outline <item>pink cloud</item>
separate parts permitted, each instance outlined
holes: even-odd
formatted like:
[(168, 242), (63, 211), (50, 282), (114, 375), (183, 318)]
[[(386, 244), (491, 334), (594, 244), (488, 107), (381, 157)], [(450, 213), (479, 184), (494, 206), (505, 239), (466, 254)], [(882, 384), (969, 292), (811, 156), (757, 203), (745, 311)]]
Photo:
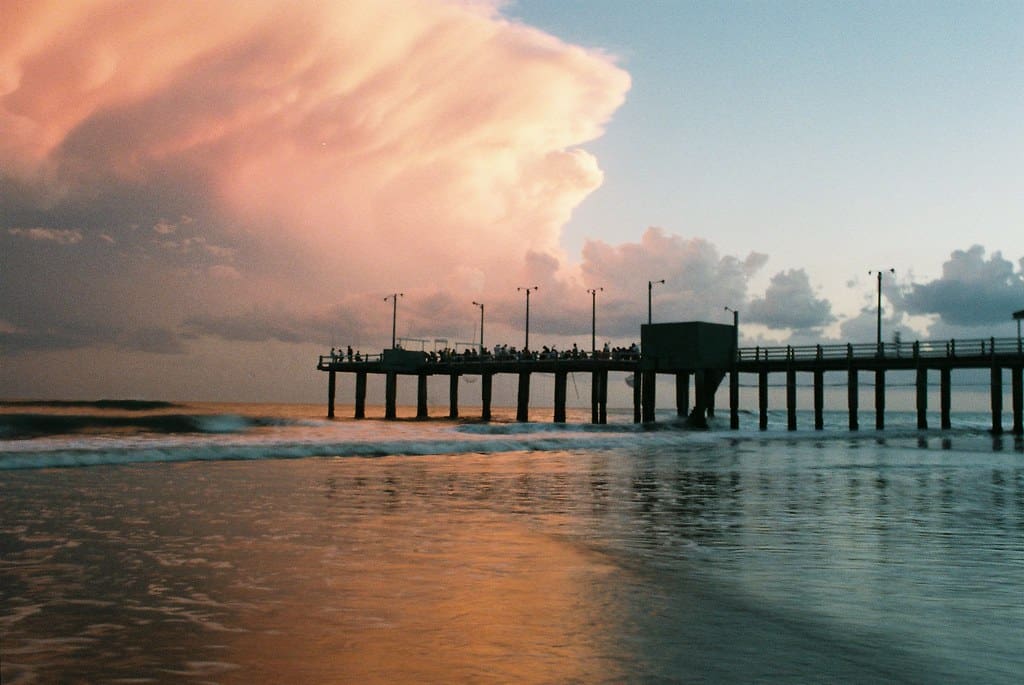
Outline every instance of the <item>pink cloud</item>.
[(326, 289), (386, 289), (448, 282), (448, 276), (472, 268), (482, 289), (516, 278), (516, 265), (529, 250), (557, 253), (560, 230), (572, 211), (603, 179), (595, 158), (577, 146), (596, 137), (624, 97), (630, 78), (606, 56), (573, 46), (503, 18), (490, 4), (399, 0), (328, 3), (311, 2), (188, 3), (150, 2), (17, 3), (8, 6), (0, 51), (0, 126), (16, 134), (0, 137), (0, 163), (50, 198), (86, 196), (116, 182), (144, 187), (171, 174), (192, 179), (205, 193), (196, 204), (213, 204), (224, 218), (223, 232), (253, 238), (267, 250), (293, 250), (295, 271), (276, 274), (283, 292), (306, 291), (311, 281)]

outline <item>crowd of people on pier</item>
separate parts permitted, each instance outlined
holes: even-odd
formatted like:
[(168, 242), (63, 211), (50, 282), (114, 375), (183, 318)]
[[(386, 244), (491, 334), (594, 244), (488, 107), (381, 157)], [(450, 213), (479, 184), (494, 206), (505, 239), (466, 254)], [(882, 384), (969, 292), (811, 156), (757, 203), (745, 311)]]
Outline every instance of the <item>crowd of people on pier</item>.
[[(575, 342), (570, 349), (559, 350), (554, 346), (544, 346), (539, 350), (518, 349), (514, 346), (503, 344), (496, 345), (493, 349), (473, 347), (468, 347), (461, 351), (446, 347), (440, 350), (424, 351), (425, 361), (429, 363), (442, 363), (484, 361), (524, 361), (600, 359), (611, 360), (638, 360), (640, 356), (639, 346), (635, 342), (627, 347), (612, 347), (606, 342), (602, 348), (591, 352), (581, 350)], [(369, 361), (369, 355), (365, 356), (359, 351), (349, 346), (345, 349), (331, 347), (330, 358), (332, 363)]]
[(330, 353), (330, 359), (332, 363), (345, 361), (352, 362), (360, 362), (364, 361), (364, 358), (360, 351), (356, 350), (353, 354), (353, 349), (350, 345), (344, 350), (338, 348), (332, 347)]

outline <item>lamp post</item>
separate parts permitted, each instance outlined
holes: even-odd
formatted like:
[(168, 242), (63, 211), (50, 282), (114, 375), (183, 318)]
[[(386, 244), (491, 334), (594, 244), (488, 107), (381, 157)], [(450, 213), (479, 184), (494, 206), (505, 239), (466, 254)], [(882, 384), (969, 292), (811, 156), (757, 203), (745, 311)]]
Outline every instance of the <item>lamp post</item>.
[(734, 338), (734, 346), (738, 351), (738, 341), (739, 325), (738, 321), (739, 317), (739, 313), (738, 311), (727, 306), (725, 306), (724, 309), (726, 311), (732, 312), (733, 316)]
[(652, 324), (652, 290), (654, 284), (665, 284), (665, 279), (661, 279), (656, 281), (648, 281), (648, 324)]
[(397, 308), (397, 301), (399, 297), (404, 297), (404, 293), (395, 293), (384, 298), (385, 301), (391, 300), (393, 304), (392, 339), (392, 349), (395, 349), (396, 341), (396, 330)]
[(538, 286), (536, 286), (517, 287), (517, 291), (525, 291), (526, 295), (525, 333), (524, 353), (529, 351), (529, 323), (530, 301), (530, 292), (538, 290)]
[[(882, 340), (881, 333), (881, 290), (883, 270), (879, 270), (877, 271), (869, 271), (869, 274), (877, 274), (877, 304), (876, 327), (876, 344), (881, 351)], [(895, 272), (894, 267), (887, 270), (894, 275)]]
[(480, 354), (482, 357), (484, 350), (484, 304), (476, 301), (472, 303), (480, 308)]
[(596, 293), (599, 291), (603, 291), (603, 287), (599, 287), (597, 288), (592, 288), (587, 290), (588, 293), (592, 294), (592, 356), (596, 355)]

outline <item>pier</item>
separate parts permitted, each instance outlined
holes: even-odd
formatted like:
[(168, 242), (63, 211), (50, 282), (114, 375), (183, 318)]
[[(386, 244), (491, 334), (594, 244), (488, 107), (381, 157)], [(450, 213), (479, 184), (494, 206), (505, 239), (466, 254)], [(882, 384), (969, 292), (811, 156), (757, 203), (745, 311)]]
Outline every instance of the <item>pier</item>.
[(716, 391), (728, 376), (729, 428), (740, 428), (740, 380), (744, 374), (756, 380), (758, 427), (767, 430), (771, 378), (784, 377), (788, 429), (797, 431), (797, 374), (811, 374), (814, 430), (823, 429), (825, 375), (839, 376), (846, 385), (849, 430), (860, 429), (860, 379), (865, 373), (874, 378), (874, 429), (885, 429), (886, 372), (913, 371), (918, 429), (927, 429), (929, 388), (938, 381), (940, 429), (951, 428), (952, 370), (971, 369), (988, 370), (992, 433), (1003, 433), (1003, 371), (1010, 370), (1013, 434), (1024, 435), (1024, 353), (1020, 338), (997, 338), (896, 343), (840, 344), (735, 348), (735, 329), (731, 326), (695, 322), (644, 325), (641, 332), (642, 354), (615, 358), (605, 355), (558, 356), (543, 359), (534, 354), (520, 354), (514, 358), (456, 355), (440, 361), (422, 352), (394, 349), (356, 361), (338, 356), (321, 355), (316, 368), (328, 373), (328, 418), (334, 418), (337, 373), (355, 374), (354, 418), (365, 418), (367, 384), (369, 376), (385, 376), (385, 419), (395, 419), (398, 375), (417, 377), (417, 418), (428, 418), (427, 387), (430, 377), (448, 377), (450, 419), (460, 418), (459, 381), (462, 376), (478, 376), (481, 384), (481, 420), (491, 420), (492, 382), (496, 374), (512, 374), (518, 377), (516, 421), (530, 421), (530, 389), (532, 373), (554, 375), (553, 422), (565, 422), (568, 374), (583, 373), (591, 376), (591, 421), (596, 424), (607, 423), (609, 373), (632, 375), (633, 422), (652, 423), (655, 419), (657, 374), (669, 375), (675, 379), (675, 412), (695, 427), (705, 426), (707, 417), (714, 416)]

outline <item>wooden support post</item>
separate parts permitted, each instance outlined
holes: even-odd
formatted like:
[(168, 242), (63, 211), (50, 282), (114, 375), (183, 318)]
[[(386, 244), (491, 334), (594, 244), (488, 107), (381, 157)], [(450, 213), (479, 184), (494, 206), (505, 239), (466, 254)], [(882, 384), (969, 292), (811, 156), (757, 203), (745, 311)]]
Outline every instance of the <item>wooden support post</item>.
[(565, 371), (555, 371), (554, 401), (554, 412), (553, 421), (556, 423), (565, 423), (566, 419), (566, 394), (568, 373)]
[(460, 374), (452, 373), (449, 378), (449, 419), (457, 419), (459, 416), (459, 409), (458, 404), (459, 396), (459, 386)]
[(601, 370), (593, 370), (591, 376), (591, 420), (592, 424), (596, 424), (600, 423), (600, 408)]
[(633, 406), (634, 412), (633, 423), (641, 423), (642, 419), (642, 403), (643, 375), (638, 369), (634, 372), (633, 395)]
[(876, 430), (880, 430), (884, 429), (885, 393), (885, 370), (881, 368), (875, 370), (875, 424)]
[(711, 372), (705, 369), (700, 372), (700, 377), (699, 392), (695, 386), (695, 391), (699, 393), (700, 398), (698, 403), (705, 407), (704, 416), (697, 417), (700, 419), (715, 417), (715, 391), (718, 385), (711, 386), (709, 376)]
[(735, 364), (730, 372), (730, 430), (739, 430), (739, 374)]
[(600, 373), (600, 381), (599, 404), (600, 411), (599, 420), (600, 425), (607, 424), (608, 383), (608, 371), (603, 369)]
[(690, 371), (676, 372), (676, 402), (677, 416), (684, 418), (689, 415), (689, 397), (690, 375)]
[(765, 369), (761, 369), (758, 374), (759, 380), (758, 390), (759, 404), (759, 430), (767, 430), (768, 424), (768, 371)]
[(848, 403), (849, 421), (848, 426), (850, 431), (855, 431), (859, 430), (859, 419), (858, 415), (859, 407), (859, 377), (857, 368), (852, 367), (848, 369)]
[(530, 388), (530, 371), (519, 372), (517, 404), (517, 421), (522, 422), (526, 422), (529, 420), (528, 416)]
[(333, 369), (329, 371), (328, 396), (327, 418), (331, 419), (335, 418), (336, 377), (336, 373)]
[(918, 429), (923, 430), (928, 428), (927, 415), (927, 402), (928, 384), (927, 367), (919, 366), (916, 371), (916, 399), (917, 425)]
[(786, 370), (786, 393), (787, 415), (787, 429), (794, 432), (797, 428), (796, 401), (796, 373), (794, 369), (790, 368)]
[(1020, 365), (1012, 368), (1011, 374), (1012, 392), (1013, 424), (1013, 433), (1018, 436), (1024, 434), (1024, 370)]
[(1002, 368), (996, 365), (991, 367), (991, 400), (992, 422), (992, 432), (995, 434), (1002, 434), (1002, 429), (1001, 418), (1003, 406), (1002, 375)]
[(428, 389), (427, 382), (428, 376), (425, 374), (418, 374), (417, 381), (417, 419), (423, 419), (428, 418), (428, 404), (427, 399), (428, 395), (427, 390)]
[(940, 400), (941, 428), (945, 430), (951, 428), (951, 370), (949, 366), (945, 366), (940, 369)]
[(642, 421), (645, 423), (652, 423), (655, 421), (656, 385), (656, 371), (643, 371), (641, 375), (643, 376), (642, 400)]
[(483, 421), (491, 421), (491, 409), (492, 387), (493, 373), (483, 373), (481, 376), (481, 392), (482, 410), (481, 417)]
[(824, 426), (823, 416), (824, 394), (824, 371), (821, 369), (815, 369), (813, 373), (814, 385), (814, 396), (813, 400), (814, 406), (814, 426), (815, 430), (823, 430)]
[(365, 419), (366, 394), (367, 388), (367, 372), (361, 371), (356, 373), (355, 396), (355, 405), (354, 418), (359, 419)]
[(396, 419), (397, 415), (396, 409), (397, 397), (397, 373), (389, 372), (386, 375), (385, 402), (385, 419)]

